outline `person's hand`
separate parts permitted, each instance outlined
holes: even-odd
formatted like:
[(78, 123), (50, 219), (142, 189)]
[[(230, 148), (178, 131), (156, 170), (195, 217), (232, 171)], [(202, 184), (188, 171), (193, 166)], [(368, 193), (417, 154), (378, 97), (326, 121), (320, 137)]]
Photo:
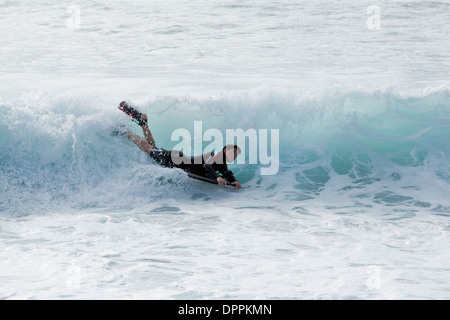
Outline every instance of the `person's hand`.
[(235, 186), (237, 190), (241, 189), (241, 185), (238, 181), (234, 181), (232, 184)]
[(219, 187), (220, 186), (226, 186), (227, 183), (226, 182), (222, 177), (218, 177), (217, 179)]

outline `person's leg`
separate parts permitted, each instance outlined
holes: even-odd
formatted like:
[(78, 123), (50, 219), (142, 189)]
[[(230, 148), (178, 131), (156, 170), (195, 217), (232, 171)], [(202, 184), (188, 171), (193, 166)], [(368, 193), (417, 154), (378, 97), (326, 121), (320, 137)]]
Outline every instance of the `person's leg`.
[(154, 148), (154, 145), (150, 144), (148, 141), (137, 135), (131, 132), (127, 132), (126, 135), (126, 137), (134, 143), (143, 151), (148, 154), (149, 154), (151, 149)]
[[(147, 124), (143, 124), (142, 127), (146, 141), (151, 145), (152, 145), (152, 148), (156, 146), (155, 141), (153, 137)], [(142, 117), (142, 119), (147, 120), (148, 118), (146, 114), (143, 114)]]

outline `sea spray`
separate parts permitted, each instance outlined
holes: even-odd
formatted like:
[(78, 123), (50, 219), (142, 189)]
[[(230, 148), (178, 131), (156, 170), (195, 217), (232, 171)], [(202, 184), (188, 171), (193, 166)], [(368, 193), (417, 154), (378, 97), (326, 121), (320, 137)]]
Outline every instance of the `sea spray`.
[[(228, 130), (254, 130), (279, 129), (279, 165), (282, 170), (273, 177), (285, 186), (292, 185), (299, 195), (296, 199), (316, 198), (326, 191), (347, 194), (352, 190), (352, 194), (367, 201), (389, 205), (411, 204), (432, 207), (423, 195), (428, 194), (432, 182), (449, 183), (448, 175), (450, 148), (447, 142), (450, 135), (450, 104), (448, 92), (444, 91), (421, 97), (402, 97), (391, 94), (347, 92), (313, 99), (303, 97), (301, 93), (271, 92), (253, 102), (254, 94), (224, 95), (203, 100), (178, 97), (151, 98), (138, 107), (150, 116), (149, 124), (159, 147), (170, 149), (177, 145), (171, 139), (172, 133), (181, 128), (194, 134), (196, 121), (202, 121), (203, 130), (216, 130), (225, 134)], [(129, 141), (111, 134), (114, 127), (125, 124), (140, 135), (140, 129), (114, 109), (114, 101), (99, 97), (94, 108), (90, 97), (44, 97), (37, 94), (17, 102), (1, 105), (3, 113), (0, 125), (3, 209), (18, 210), (25, 205), (39, 211), (39, 203), (54, 202), (60, 205), (101, 205), (112, 199), (117, 192), (128, 196), (119, 203), (130, 205), (138, 198), (173, 196), (193, 183), (182, 172), (159, 167)], [(230, 165), (238, 179), (249, 188), (261, 184), (261, 168), (268, 164), (253, 163), (247, 151), (240, 163)], [(279, 192), (276, 187), (259, 196), (268, 196)], [(406, 198), (401, 196), (405, 187), (410, 189)], [(202, 148), (208, 147), (209, 141), (200, 141)], [(245, 139), (243, 147), (249, 149), (249, 139)], [(179, 118), (180, 111), (185, 115)]]

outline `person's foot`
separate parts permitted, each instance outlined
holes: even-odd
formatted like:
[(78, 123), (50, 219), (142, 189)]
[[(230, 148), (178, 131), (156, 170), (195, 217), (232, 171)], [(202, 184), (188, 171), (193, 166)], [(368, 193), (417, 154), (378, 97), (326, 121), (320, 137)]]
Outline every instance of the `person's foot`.
[(147, 117), (146, 114), (144, 119), (143, 114), (133, 107), (129, 106), (127, 102), (125, 101), (121, 101), (118, 108), (133, 118), (133, 122), (134, 120), (139, 126), (147, 125)]

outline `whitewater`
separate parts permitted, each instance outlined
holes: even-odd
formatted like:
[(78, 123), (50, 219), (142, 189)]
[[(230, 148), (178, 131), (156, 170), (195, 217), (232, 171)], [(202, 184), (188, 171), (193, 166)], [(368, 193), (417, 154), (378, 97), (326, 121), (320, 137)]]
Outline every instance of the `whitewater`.
[[(450, 78), (450, 3), (446, 1), (274, 1), (262, 0), (188, 1), (172, 0), (158, 1), (44, 1), (0, 1), (0, 242), (0, 299), (450, 299)], [(111, 133), (122, 125), (141, 136), (143, 131), (116, 107), (125, 99), (148, 115), (150, 128), (159, 146), (170, 150), (178, 143), (170, 138), (177, 128), (194, 132), (194, 122), (201, 121), (204, 129), (279, 130), (279, 166), (276, 175), (261, 175), (261, 164), (249, 163), (248, 151), (240, 156), (244, 163), (228, 165), (242, 185), (242, 190), (219, 187), (190, 179), (183, 171), (159, 166), (131, 142)]]

